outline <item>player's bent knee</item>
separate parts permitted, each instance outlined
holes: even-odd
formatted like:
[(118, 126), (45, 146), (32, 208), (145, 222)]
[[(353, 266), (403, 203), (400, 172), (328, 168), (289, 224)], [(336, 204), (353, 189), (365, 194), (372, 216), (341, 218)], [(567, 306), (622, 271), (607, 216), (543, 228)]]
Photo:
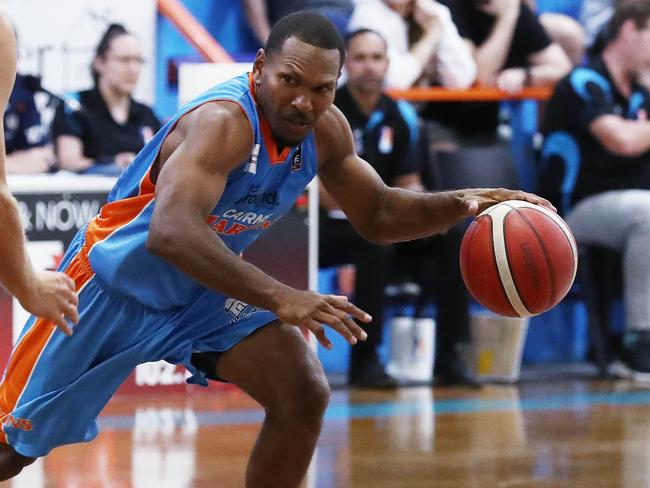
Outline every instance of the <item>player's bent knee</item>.
[(24, 456), (16, 452), (13, 447), (5, 444), (0, 444), (0, 481), (4, 481), (13, 478), (21, 472), (23, 468), (33, 463), (37, 458)]
[(287, 395), (288, 401), (285, 401), (283, 408), (284, 414), (290, 419), (295, 422), (311, 424), (319, 424), (323, 417), (329, 401), (330, 395), (329, 385), (325, 377), (313, 377), (306, 381), (296, 385), (291, 394)]

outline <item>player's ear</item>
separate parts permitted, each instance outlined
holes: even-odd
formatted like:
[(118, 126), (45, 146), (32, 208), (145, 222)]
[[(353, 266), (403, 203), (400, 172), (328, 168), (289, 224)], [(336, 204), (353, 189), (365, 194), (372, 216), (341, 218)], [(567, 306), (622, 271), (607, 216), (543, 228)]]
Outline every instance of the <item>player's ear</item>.
[(259, 49), (254, 60), (252, 74), (253, 72), (253, 79), (255, 83), (259, 83), (261, 78), (262, 71), (266, 60), (266, 55), (264, 49)]

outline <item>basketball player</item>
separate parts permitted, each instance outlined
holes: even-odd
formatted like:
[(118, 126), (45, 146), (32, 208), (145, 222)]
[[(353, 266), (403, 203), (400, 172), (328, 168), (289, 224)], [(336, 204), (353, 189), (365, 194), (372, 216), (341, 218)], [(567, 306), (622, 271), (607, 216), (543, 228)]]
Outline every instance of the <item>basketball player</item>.
[(431, 195), (387, 188), (371, 167), (356, 155), (349, 125), (332, 103), (344, 56), (343, 41), (333, 25), (318, 13), (298, 12), (281, 19), (273, 28), (265, 49), (258, 52), (252, 71), (208, 90), (173, 116), (121, 176), (98, 217), (78, 233), (60, 266), (77, 284), (81, 319), (71, 339), (56, 331), (48, 321), (31, 317), (14, 352), (1, 387), (0, 479), (11, 478), (26, 465), (58, 445), (91, 440), (98, 434), (96, 418), (117, 387), (137, 364), (162, 359), (186, 366), (194, 376), (188, 381), (206, 384), (206, 378), (226, 380), (241, 388), (264, 407), (266, 416), (248, 465), (246, 487), (297, 487), (303, 479), (319, 435), (330, 392), (321, 365), (296, 326), (312, 331), (324, 347), (331, 348), (323, 324), (332, 328), (352, 345), (367, 336), (352, 318), (368, 323), (372, 318), (342, 297), (295, 289), (280, 283), (239, 257), (244, 248), (288, 210), (318, 170), (327, 191), (337, 200), (354, 225), (367, 239), (386, 243), (441, 232), (458, 221), (500, 201), (516, 198), (550, 206), (546, 201), (524, 192), (503, 190), (465, 190)]
[[(31, 313), (44, 318), (58, 326), (68, 335), (73, 334), (68, 322), (77, 323), (77, 299), (73, 280), (61, 273), (44, 272), (38, 273), (34, 271), (25, 250), (23, 233), (14, 199), (11, 195), (7, 186), (5, 168), (5, 146), (3, 122), (0, 117), (0, 224), (3, 229), (3, 235), (0, 241), (0, 284), (18, 299), (22, 307)], [(12, 26), (4, 16), (0, 13), (0, 108), (4, 111), (10, 96), (16, 75), (16, 44)]]

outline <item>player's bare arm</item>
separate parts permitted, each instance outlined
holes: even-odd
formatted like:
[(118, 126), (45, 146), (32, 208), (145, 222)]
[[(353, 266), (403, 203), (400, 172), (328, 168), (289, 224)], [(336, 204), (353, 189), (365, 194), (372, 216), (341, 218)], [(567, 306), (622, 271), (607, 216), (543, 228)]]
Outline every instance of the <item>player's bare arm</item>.
[(328, 324), (352, 344), (367, 336), (348, 314), (367, 323), (371, 318), (347, 301), (347, 297), (339, 297), (294, 289), (279, 282), (233, 253), (207, 224), (206, 219), (221, 197), (230, 172), (249, 157), (253, 146), (252, 130), (244, 114), (236, 104), (228, 102), (213, 102), (199, 108), (182, 119), (163, 145), (161, 156), (157, 164), (156, 201), (147, 243), (149, 251), (167, 260), (202, 284), (228, 296), (235, 297), (255, 306), (272, 311), (285, 323), (300, 325), (312, 330), (325, 347), (331, 347), (321, 324)]
[[(15, 201), (7, 188), (5, 169), (5, 146), (3, 122), (0, 118), (0, 203), (0, 221), (3, 227), (3, 237), (0, 241), (0, 284), (16, 297), (24, 308), (31, 313), (55, 322), (68, 336), (72, 333), (66, 319), (76, 323), (78, 319), (76, 307), (77, 301), (74, 282), (63, 274), (47, 272), (35, 273), (25, 251), (24, 237)], [(5, 108), (12, 90), (16, 72), (16, 44), (12, 28), (8, 20), (0, 13), (0, 107)]]
[(356, 154), (350, 128), (344, 117), (336, 107), (332, 107), (317, 123), (316, 132), (320, 164), (319, 175), (326, 190), (339, 204), (355, 228), (368, 240), (379, 243), (389, 243), (414, 239), (445, 231), (464, 218), (476, 215), (497, 202), (514, 199), (524, 200), (554, 209), (552, 205), (544, 199), (522, 191), (502, 189), (470, 189), (431, 193), (424, 193), (386, 186), (371, 166)]

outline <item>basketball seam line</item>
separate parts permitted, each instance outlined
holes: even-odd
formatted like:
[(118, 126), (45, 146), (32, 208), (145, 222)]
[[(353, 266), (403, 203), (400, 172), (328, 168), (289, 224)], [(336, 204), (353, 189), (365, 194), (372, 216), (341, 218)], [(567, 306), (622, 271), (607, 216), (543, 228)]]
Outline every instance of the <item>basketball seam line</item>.
[[(498, 261), (496, 254), (497, 252), (494, 240), (494, 230), (495, 222), (494, 218), (490, 216), (491, 225), (490, 234), (490, 247), (492, 250), (492, 254), (494, 267), (497, 272), (498, 280), (497, 280), (505, 298), (505, 302), (510, 306), (512, 310), (515, 314), (520, 315), (512, 303), (503, 282), (499, 268)], [(505, 247), (505, 233), (501, 232), (504, 234), (504, 249)]]
[[(494, 236), (497, 228), (494, 224), (495, 217), (499, 219), (500, 227), (500, 235), (502, 236), (503, 254), (506, 262), (499, 266), (499, 260), (496, 256), (496, 247), (493, 240), (492, 246), (495, 254), (497, 269), (502, 287), (504, 288), (507, 299), (517, 316), (521, 317), (535, 315), (527, 308), (518, 292), (508, 259), (506, 244), (506, 234), (504, 230), (506, 217), (514, 207), (506, 203), (504, 206), (510, 209), (506, 211), (497, 211), (494, 216), (491, 216), (493, 224), (492, 229), (492, 236)], [(505, 288), (504, 280), (514, 288), (509, 292), (509, 288)]]
[[(551, 292), (544, 308), (545, 309), (549, 308), (553, 301), (553, 299), (556, 295), (555, 277), (552, 269), (550, 265), (550, 258), (545, 245), (539, 234), (528, 218), (526, 217), (524, 213), (515, 208), (515, 210), (524, 220), (535, 235), (542, 249), (545, 259), (545, 263), (550, 279), (550, 284)], [(530, 209), (544, 215), (546, 214), (536, 209), (532, 208)], [(551, 220), (554, 225), (558, 225), (555, 221)], [(530, 309), (526, 304), (526, 308)], [(523, 297), (520, 295), (523, 302)]]

